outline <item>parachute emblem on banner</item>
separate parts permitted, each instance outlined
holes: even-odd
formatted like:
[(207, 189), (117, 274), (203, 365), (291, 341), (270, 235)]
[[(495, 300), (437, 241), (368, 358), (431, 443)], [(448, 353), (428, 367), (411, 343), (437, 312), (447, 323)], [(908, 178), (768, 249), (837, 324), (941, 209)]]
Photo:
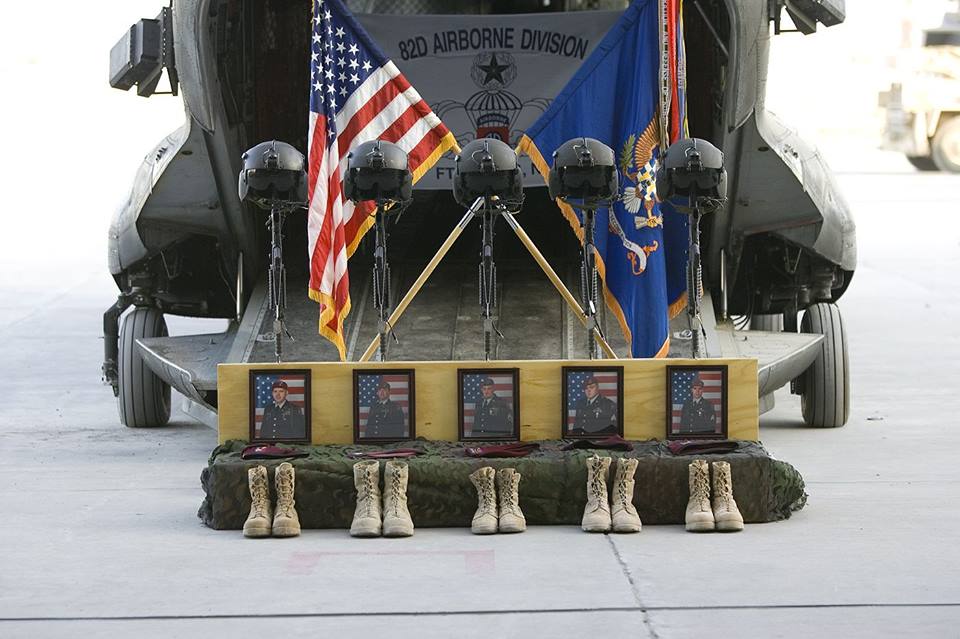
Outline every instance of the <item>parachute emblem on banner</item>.
[(472, 131), (456, 134), (458, 141), (463, 144), (474, 139), (494, 138), (513, 146), (523, 133), (513, 128), (520, 114), (527, 108), (533, 108), (543, 113), (552, 101), (546, 98), (534, 98), (525, 102), (507, 88), (516, 80), (518, 73), (516, 61), (510, 53), (500, 51), (478, 53), (474, 58), (471, 69), (471, 77), (480, 90), (474, 93), (463, 102), (451, 100), (441, 101), (434, 106), (434, 111), (442, 120), (448, 112), (460, 109), (464, 110), (473, 127)]

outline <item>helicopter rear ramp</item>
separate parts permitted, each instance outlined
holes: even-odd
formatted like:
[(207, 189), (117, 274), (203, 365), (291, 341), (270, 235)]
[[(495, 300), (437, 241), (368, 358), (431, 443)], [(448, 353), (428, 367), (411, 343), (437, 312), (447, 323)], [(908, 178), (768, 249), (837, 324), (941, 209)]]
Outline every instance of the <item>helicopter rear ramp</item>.
[[(253, 293), (240, 323), (232, 322), (224, 333), (137, 339), (137, 345), (148, 368), (181, 394), (215, 411), (218, 363), (275, 362), (272, 318), (268, 312), (265, 285), (262, 281)], [(389, 358), (396, 361), (483, 360), (483, 328), (479, 312), (477, 264), (455, 260), (436, 271), (395, 327), (388, 349)], [(497, 327), (505, 337), (497, 342), (495, 356), (499, 359), (553, 359), (586, 358), (586, 333), (542, 272), (523, 260), (505, 260), (499, 266)], [(294, 277), (288, 281), (287, 327), (293, 337), (282, 342), (284, 362), (336, 361), (339, 353), (331, 343), (318, 335), (318, 306), (304, 294), (296, 294), (307, 289), (307, 279)], [(345, 328), (348, 360), (357, 360), (377, 334), (377, 317), (373, 304), (369, 275), (357, 270), (351, 285), (353, 308)], [(420, 273), (420, 265), (401, 262), (392, 266), (392, 285), (394, 293), (406, 291)], [(628, 349), (611, 315), (604, 313), (601, 319), (614, 349), (623, 357)]]
[[(445, 264), (435, 272), (394, 327), (395, 340), (390, 338), (388, 356), (391, 361), (474, 360), (484, 358), (484, 335), (478, 300), (478, 265), (463, 260)], [(498, 260), (498, 287), (499, 311), (495, 322), (503, 337), (496, 344), (495, 359), (561, 359), (586, 357), (586, 334), (542, 272), (526, 260)], [(303, 294), (288, 302), (286, 317), (289, 330), (295, 339), (283, 341), (283, 361), (334, 361), (339, 359), (335, 346), (318, 335), (318, 306)], [(352, 285), (353, 308), (345, 328), (348, 360), (358, 360), (377, 334), (377, 320), (368, 274), (358, 272)], [(234, 361), (273, 361), (272, 319), (266, 315), (253, 338), (248, 356)], [(391, 264), (394, 300), (407, 290), (420, 273), (419, 264)], [(608, 337), (621, 357), (626, 354), (627, 348), (612, 317), (608, 315), (605, 321)], [(291, 280), (290, 290), (306, 289), (306, 280)]]
[[(483, 360), (483, 329), (479, 312), (477, 264), (462, 259), (448, 262), (439, 268), (394, 328), (397, 340), (391, 340), (387, 356), (393, 361)], [(272, 319), (268, 312), (264, 283), (254, 290), (241, 322), (232, 322), (224, 333), (142, 339), (137, 342), (146, 363), (155, 374), (190, 399), (211, 410), (217, 410), (217, 364), (231, 362), (274, 362)], [(497, 326), (504, 337), (496, 343), (496, 359), (587, 359), (585, 331), (541, 271), (520, 258), (499, 261)], [(708, 357), (758, 359), (759, 393), (765, 408), (772, 408), (772, 393), (804, 372), (816, 358), (822, 335), (735, 330), (731, 322), (716, 322), (708, 296), (703, 306)], [(288, 327), (295, 340), (284, 340), (284, 362), (333, 361), (339, 359), (335, 347), (317, 334), (318, 308), (306, 295), (290, 294), (287, 312)], [(377, 319), (368, 276), (357, 270), (351, 286), (354, 305), (346, 327), (347, 359), (357, 360), (377, 334)], [(671, 321), (671, 357), (690, 357), (690, 341), (684, 313)], [(406, 291), (420, 272), (419, 264), (401, 261), (393, 266), (393, 291)], [(620, 357), (627, 356), (627, 347), (611, 314), (604, 312), (600, 319), (607, 339)], [(574, 265), (567, 263), (561, 270), (568, 287), (576, 291)], [(293, 277), (288, 284), (291, 293), (307, 289), (306, 279)]]

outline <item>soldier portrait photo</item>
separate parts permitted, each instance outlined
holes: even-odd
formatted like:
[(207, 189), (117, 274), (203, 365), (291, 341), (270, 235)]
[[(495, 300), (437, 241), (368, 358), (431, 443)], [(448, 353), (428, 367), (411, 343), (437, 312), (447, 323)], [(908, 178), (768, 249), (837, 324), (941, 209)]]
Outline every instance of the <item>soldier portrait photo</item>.
[(492, 440), (519, 440), (519, 369), (461, 370), (459, 370), (459, 431), (461, 440), (487, 441)]
[(593, 368), (573, 367), (563, 367), (563, 394), (564, 418), (562, 429), (562, 438), (594, 438), (600, 436), (623, 435), (622, 401), (623, 393), (623, 367), (597, 367)]
[(415, 438), (414, 388), (414, 370), (354, 370), (354, 443), (387, 442), (410, 440)]
[(726, 413), (727, 397), (726, 366), (668, 366), (668, 424), (667, 433), (668, 439), (727, 439)]
[(250, 440), (264, 442), (289, 442), (310, 443), (310, 370), (289, 371), (271, 370), (250, 371)]

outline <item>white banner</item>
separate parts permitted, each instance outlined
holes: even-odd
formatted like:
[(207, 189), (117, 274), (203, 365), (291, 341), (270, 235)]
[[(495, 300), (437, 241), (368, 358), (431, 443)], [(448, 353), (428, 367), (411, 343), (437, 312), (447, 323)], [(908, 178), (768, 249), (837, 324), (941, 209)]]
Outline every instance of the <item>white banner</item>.
[[(617, 11), (583, 12), (486, 16), (436, 15), (403, 16), (391, 15), (357, 15), (363, 26), (453, 133), (461, 146), (479, 137), (499, 138), (514, 147), (525, 130), (540, 116), (621, 14)], [(455, 159), (448, 153), (415, 186), (419, 189), (451, 189)], [(525, 155), (521, 159), (525, 186), (543, 185), (543, 181)]]

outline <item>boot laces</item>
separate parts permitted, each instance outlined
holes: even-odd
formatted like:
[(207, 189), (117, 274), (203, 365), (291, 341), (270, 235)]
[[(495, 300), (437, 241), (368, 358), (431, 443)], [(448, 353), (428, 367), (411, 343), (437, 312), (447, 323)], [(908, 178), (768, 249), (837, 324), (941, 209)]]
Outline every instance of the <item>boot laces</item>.
[(622, 507), (627, 510), (630, 510), (632, 506), (632, 495), (627, 495), (627, 487), (628, 481), (625, 474), (618, 477), (616, 484), (617, 496)]
[(360, 496), (360, 500), (364, 503), (364, 516), (371, 517), (375, 515), (374, 510), (374, 505), (375, 485), (373, 475), (369, 469), (365, 469), (364, 473), (363, 492)]
[(255, 517), (266, 517), (265, 507), (268, 502), (268, 495), (267, 482), (263, 476), (257, 475), (254, 479), (251, 488), (251, 494)]
[(598, 462), (592, 465), (593, 471), (589, 487), (590, 494), (598, 502), (598, 506), (602, 508), (606, 503), (606, 490), (605, 481), (602, 463)]
[(293, 506), (294, 494), (292, 477), (288, 477), (287, 473), (281, 473), (280, 479), (277, 483), (278, 503), (278, 508), (282, 511), (285, 516), (290, 516)]
[(392, 504), (393, 511), (395, 515), (400, 515), (400, 505), (401, 499), (405, 499), (405, 493), (402, 480), (402, 474), (399, 468), (393, 468), (391, 475), (391, 486), (393, 495)]
[(496, 497), (494, 481), (493, 477), (483, 477), (481, 480), (480, 494), (481, 502), (481, 510), (486, 514), (492, 514), (496, 515)]
[(501, 514), (505, 511), (510, 514), (520, 516), (520, 512), (518, 502), (518, 491), (519, 477), (515, 474), (509, 475), (509, 480), (505, 482), (500, 494), (501, 502)]
[(728, 507), (732, 499), (732, 488), (729, 480), (729, 476), (727, 472), (718, 472), (717, 475), (715, 484), (716, 497), (719, 497)]
[(694, 480), (694, 488), (702, 509), (709, 510), (709, 498), (710, 494), (709, 475), (702, 467), (698, 467), (695, 473)]

